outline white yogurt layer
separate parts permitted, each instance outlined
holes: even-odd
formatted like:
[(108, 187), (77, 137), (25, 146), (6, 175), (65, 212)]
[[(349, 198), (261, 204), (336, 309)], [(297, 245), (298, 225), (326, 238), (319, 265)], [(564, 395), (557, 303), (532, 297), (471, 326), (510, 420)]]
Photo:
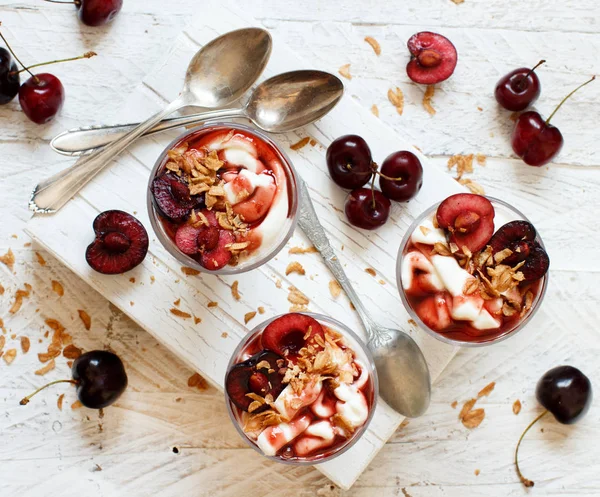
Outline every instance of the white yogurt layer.
[[(453, 297), (449, 303), (450, 314), (455, 321), (469, 321), (475, 329), (484, 330), (499, 328), (502, 324), (501, 320), (493, 316), (489, 311), (500, 312), (502, 305), (502, 299), (495, 299), (486, 303), (479, 294), (464, 295), (465, 284), (474, 277), (460, 266), (457, 260), (452, 256), (445, 256), (438, 254), (428, 256), (416, 249), (409, 252), (403, 256), (401, 267), (401, 281), (404, 289), (408, 294), (423, 290), (423, 281), (431, 292), (446, 290)], [(420, 226), (415, 229), (411, 236), (412, 242), (432, 246), (438, 242), (446, 244), (447, 240), (443, 230), (434, 227), (433, 222), (434, 213), (431, 217), (423, 221)], [(499, 227), (514, 219), (511, 215), (496, 208), (494, 218), (495, 226)], [(513, 293), (510, 297), (516, 299), (521, 297)], [(419, 274), (420, 281), (416, 281), (415, 272)]]

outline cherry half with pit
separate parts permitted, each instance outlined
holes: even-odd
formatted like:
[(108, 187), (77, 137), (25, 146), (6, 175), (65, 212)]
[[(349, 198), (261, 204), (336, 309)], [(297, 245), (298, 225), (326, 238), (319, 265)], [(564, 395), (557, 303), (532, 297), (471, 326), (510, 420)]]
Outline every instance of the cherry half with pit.
[(549, 258), (534, 226), (508, 204), (479, 195), (464, 193), (450, 196), (417, 220), (405, 238), (398, 260), (398, 281), (403, 301), (421, 324), (436, 337), (455, 344), (489, 344), (507, 336), (521, 327), (540, 302), (549, 265)]
[(278, 317), (254, 330), (233, 355), (226, 378), (226, 394), (230, 415), (239, 432), (253, 447), (264, 455), (280, 461), (300, 464), (322, 462), (339, 454), (361, 436), (370, 421), (375, 404), (377, 385), (375, 369), (367, 351), (356, 336), (342, 325), (324, 316), (292, 313)]

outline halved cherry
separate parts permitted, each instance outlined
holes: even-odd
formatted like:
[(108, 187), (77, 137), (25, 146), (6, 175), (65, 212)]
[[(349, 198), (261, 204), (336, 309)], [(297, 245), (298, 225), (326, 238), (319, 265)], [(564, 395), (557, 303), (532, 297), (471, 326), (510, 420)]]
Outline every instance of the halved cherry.
[(407, 45), (412, 57), (407, 66), (406, 70), (410, 79), (417, 83), (431, 85), (448, 79), (453, 73), (457, 64), (458, 55), (455, 47), (449, 39), (439, 34), (425, 31), (414, 34), (408, 41)]
[(324, 339), (324, 333), (321, 324), (313, 318), (305, 314), (295, 313), (289, 313), (278, 318), (271, 322), (265, 329), (262, 334), (261, 341), (263, 347), (274, 351), (279, 354), (291, 359), (295, 358), (300, 350), (309, 344), (317, 346), (315, 339), (317, 335)]
[(489, 242), (494, 232), (494, 221), (495, 211), (490, 201), (481, 195), (466, 193), (452, 195), (444, 200), (437, 209), (436, 217), (439, 227), (450, 231), (450, 241), (456, 244), (461, 251), (465, 247), (472, 252), (480, 251)]
[(495, 253), (507, 248), (513, 252), (510, 256), (503, 260), (502, 263), (512, 266), (524, 261), (526, 262), (520, 269), (524, 276), (526, 281), (534, 281), (544, 276), (548, 270), (550, 261), (546, 252), (536, 240), (537, 233), (535, 227), (529, 222), (522, 220), (517, 220), (505, 224), (494, 234), (489, 243)]
[(204, 250), (201, 255), (201, 264), (206, 268), (210, 270), (217, 270), (222, 268), (228, 264), (232, 258), (232, 254), (227, 245), (231, 244), (235, 242), (235, 235), (230, 231), (224, 230), (220, 230), (217, 245), (211, 250)]
[[(228, 373), (226, 379), (226, 390), (230, 399), (236, 406), (242, 410), (247, 411), (253, 400), (246, 395), (249, 393), (255, 393), (263, 397), (268, 394), (272, 395), (274, 400), (278, 397), (284, 387), (282, 382), (283, 376), (279, 371), (285, 363), (282, 357), (269, 350), (263, 350), (253, 356), (249, 359), (234, 366)], [(252, 413), (258, 413), (268, 408), (267, 404)]]
[(196, 207), (201, 202), (200, 198), (190, 195), (190, 191), (188, 187), (179, 177), (174, 174), (169, 172), (155, 178), (152, 183), (151, 190), (155, 204), (163, 215), (171, 220), (178, 221), (182, 220), (190, 214), (192, 208)]

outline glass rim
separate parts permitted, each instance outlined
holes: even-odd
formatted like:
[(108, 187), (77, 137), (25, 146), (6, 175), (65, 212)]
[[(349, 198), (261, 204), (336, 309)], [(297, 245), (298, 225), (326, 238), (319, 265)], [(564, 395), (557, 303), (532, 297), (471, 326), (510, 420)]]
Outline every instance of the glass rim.
[[(331, 324), (335, 330), (348, 335), (358, 344), (367, 360), (370, 375), (373, 386), (373, 401), (369, 409), (368, 417), (364, 424), (355, 431), (348, 443), (328, 456), (313, 460), (287, 460), (278, 456), (269, 456), (264, 454), (256, 444), (243, 431), (234, 411), (234, 407), (225, 388), (224, 395), (229, 416), (237, 431), (247, 444), (260, 454), (261, 456), (273, 461), (284, 464), (298, 466), (311, 466), (330, 461), (348, 451), (363, 436), (371, 422), (378, 404), (379, 390), (379, 385), (376, 366), (371, 352), (360, 336), (359, 336), (346, 325), (332, 317), (322, 314), (310, 312), (299, 312), (299, 314), (307, 315), (328, 326)], [(260, 323), (247, 333), (240, 341), (231, 355), (226, 370), (225, 378), (232, 367), (239, 362), (235, 361), (243, 349), (254, 336), (263, 331), (272, 321), (290, 313), (284, 313), (272, 317)]]
[[(148, 214), (153, 230), (161, 244), (173, 257), (183, 264), (202, 273), (218, 275), (238, 275), (255, 269), (268, 262), (279, 253), (293, 235), (297, 222), (299, 205), (298, 182), (297, 174), (292, 162), (282, 148), (269, 137), (255, 128), (247, 125), (235, 123), (215, 121), (216, 122), (205, 123), (183, 133), (170, 142), (164, 149), (157, 159), (151, 171), (146, 190), (146, 203)], [(262, 256), (245, 264), (234, 266), (227, 265), (217, 270), (209, 270), (193, 259), (182, 252), (165, 232), (162, 224), (159, 219), (160, 214), (154, 204), (151, 188), (152, 182), (157, 175), (169, 150), (188, 136), (210, 128), (226, 128), (239, 129), (253, 135), (266, 142), (275, 149), (282, 159), (283, 164), (290, 181), (290, 194), (292, 200), (288, 216), (290, 220), (287, 233), (268, 251)]]
[[(547, 290), (549, 275), (549, 271), (544, 275), (539, 293), (527, 316), (522, 319), (515, 328), (493, 339), (482, 342), (472, 342), (464, 341), (448, 338), (443, 334), (432, 329), (424, 323), (410, 304), (406, 296), (402, 283), (401, 273), (402, 255), (413, 233), (424, 219), (437, 209), (443, 200), (432, 205), (413, 221), (403, 236), (397, 256), (396, 267), (396, 279), (399, 295), (407, 311), (413, 320), (418, 324), (420, 329), (422, 329), (431, 336), (445, 343), (455, 346), (470, 348), (484, 347), (499, 343), (513, 336), (523, 329), (531, 320), (537, 312), (543, 300)], [(484, 195), (491, 203), (496, 203), (514, 213), (523, 220), (531, 223), (527, 216), (518, 209), (510, 204), (500, 199), (493, 197)], [(545, 250), (545, 246), (539, 233), (536, 229), (536, 239)]]

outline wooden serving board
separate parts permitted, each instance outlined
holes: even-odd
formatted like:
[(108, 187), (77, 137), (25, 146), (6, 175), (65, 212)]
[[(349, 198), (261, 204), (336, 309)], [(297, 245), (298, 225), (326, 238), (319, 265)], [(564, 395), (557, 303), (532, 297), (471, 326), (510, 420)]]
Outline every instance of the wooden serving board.
[[(135, 214), (151, 232), (146, 206), (146, 194), (149, 171), (163, 148), (178, 134), (181, 130), (142, 139), (98, 176), (59, 212), (51, 216), (33, 216), (25, 230), (57, 258), (218, 388), (222, 389), (228, 359), (240, 338), (263, 319), (289, 310), (288, 287), (295, 286), (310, 298), (309, 310), (327, 314), (347, 324), (360, 334), (364, 333), (358, 317), (343, 294), (334, 300), (329, 291), (330, 274), (317, 254), (289, 254), (289, 246), (310, 246), (302, 232), (297, 230), (290, 242), (270, 263), (249, 273), (233, 277), (187, 276), (181, 272), (181, 265), (164, 250), (152, 233), (149, 253), (142, 265), (123, 275), (105, 276), (94, 272), (86, 263), (84, 253), (93, 236), (92, 222), (99, 212), (109, 209), (119, 209)], [(452, 178), (427, 165), (427, 159), (400, 135), (346, 95), (336, 108), (322, 121), (298, 131), (273, 137), (288, 154), (298, 172), (307, 182), (317, 211), (345, 268), (367, 306), (384, 325), (400, 327), (411, 333), (424, 352), (435, 380), (457, 350), (440, 342), (411, 326), (396, 287), (395, 266), (398, 247), (406, 228), (426, 207), (462, 189)], [(394, 204), (390, 220), (383, 228), (371, 233), (355, 229), (347, 223), (342, 208), (346, 194), (329, 179), (324, 158), (326, 146), (339, 135), (358, 133), (370, 144), (375, 160), (380, 161), (392, 152), (406, 148), (418, 154), (425, 168), (424, 185), (417, 198), (406, 204)], [(120, 116), (122, 122), (144, 119), (175, 98), (180, 89), (188, 62), (198, 48), (220, 34), (243, 27), (260, 24), (216, 0), (202, 4), (202, 12), (192, 20), (160, 62), (127, 99)], [(381, 401), (368, 431), (353, 448), (333, 461), (315, 466), (344, 490), (352, 485), (404, 419)], [(273, 53), (262, 79), (290, 70), (311, 68), (310, 64), (275, 37)], [(199, 323), (176, 316), (169, 311), (178, 299), (181, 310), (202, 319)], [(290, 261), (301, 262), (307, 275), (284, 274)], [(307, 135), (318, 142), (295, 151), (289, 146)], [(245, 325), (243, 316), (264, 306), (266, 312)], [(239, 281), (240, 301), (232, 298), (231, 285)], [(218, 307), (206, 307), (209, 301), (218, 301)], [(366, 273), (365, 268), (374, 268), (376, 276)], [(89, 124), (83, 115), (81, 125)]]

